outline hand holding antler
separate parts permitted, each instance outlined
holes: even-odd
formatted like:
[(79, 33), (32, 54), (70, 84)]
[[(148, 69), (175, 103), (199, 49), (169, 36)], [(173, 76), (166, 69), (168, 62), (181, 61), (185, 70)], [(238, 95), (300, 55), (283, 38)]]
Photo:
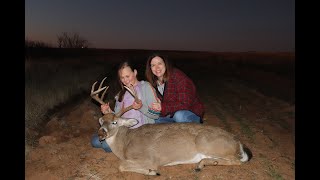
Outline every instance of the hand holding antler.
[(142, 106), (143, 105), (141, 100), (139, 100), (139, 102), (134, 101), (132, 105), (133, 109), (137, 110), (141, 108)]
[[(101, 104), (101, 110), (103, 114), (114, 113), (111, 109), (109, 105), (109, 103), (105, 103), (103, 100), (104, 96), (106, 92), (109, 87), (109, 86), (102, 87), (102, 85), (106, 77), (101, 81), (101, 82), (97, 90), (94, 90), (95, 86), (97, 82), (97, 80), (92, 86), (91, 93), (91, 97), (95, 100)], [(132, 105), (120, 110), (119, 112), (114, 115), (117, 117), (119, 117), (124, 113), (134, 108), (133, 105)], [(135, 97), (135, 101), (139, 104), (140, 101), (136, 95), (136, 93), (133, 87), (132, 86), (132, 91), (129, 87), (125, 86), (126, 89)], [(99, 93), (104, 90), (104, 91), (101, 97), (99, 97), (99, 94)], [(137, 105), (136, 107), (142, 108)]]
[(101, 107), (101, 111), (104, 115), (105, 114), (113, 112), (110, 107), (109, 104), (109, 102), (100, 106)]

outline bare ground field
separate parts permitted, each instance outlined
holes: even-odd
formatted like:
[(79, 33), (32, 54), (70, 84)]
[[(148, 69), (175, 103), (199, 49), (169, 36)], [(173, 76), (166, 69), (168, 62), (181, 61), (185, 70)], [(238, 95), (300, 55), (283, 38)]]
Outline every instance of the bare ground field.
[[(132, 180), (139, 179), (206, 179), (288, 179), (295, 179), (295, 110), (293, 82), (274, 73), (258, 72), (251, 73), (248, 77), (255, 78), (257, 83), (266, 91), (271, 93), (263, 93), (239, 78), (240, 70), (232, 76), (224, 75), (213, 68), (196, 68), (191, 65), (185, 64), (180, 67), (189, 73), (195, 82), (202, 100), (205, 104), (206, 111), (203, 123), (221, 127), (237, 136), (252, 151), (253, 157), (249, 162), (239, 166), (206, 166), (201, 172), (194, 172), (195, 164), (159, 167), (160, 176), (149, 176), (128, 172), (123, 173), (118, 170), (119, 160), (113, 153), (107, 153), (102, 149), (92, 148), (90, 142), (91, 136), (99, 129), (98, 119), (101, 115), (100, 107), (92, 101), (88, 95), (76, 103), (72, 103), (51, 116), (43, 131), (39, 133), (39, 140), (37, 145), (27, 151), (28, 155), (25, 160), (25, 179), (29, 180), (56, 179), (128, 179)], [(278, 98), (282, 95), (275, 92), (287, 92), (293, 99)], [(198, 66), (205, 67), (206, 63)]]

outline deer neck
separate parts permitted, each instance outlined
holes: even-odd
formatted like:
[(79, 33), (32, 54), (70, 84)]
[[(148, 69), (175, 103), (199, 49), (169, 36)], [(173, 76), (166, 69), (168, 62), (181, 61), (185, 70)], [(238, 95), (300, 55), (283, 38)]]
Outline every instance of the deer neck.
[(120, 159), (125, 159), (124, 154), (124, 147), (126, 146), (127, 138), (126, 134), (130, 131), (127, 127), (120, 126), (113, 134), (113, 135), (106, 139), (106, 141), (112, 150), (113, 153)]

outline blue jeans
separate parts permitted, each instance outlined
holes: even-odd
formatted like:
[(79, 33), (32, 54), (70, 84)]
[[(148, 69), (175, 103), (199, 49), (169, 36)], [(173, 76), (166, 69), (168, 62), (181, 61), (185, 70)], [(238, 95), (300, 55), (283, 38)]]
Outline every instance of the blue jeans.
[(160, 117), (160, 118), (155, 120), (155, 123), (174, 123), (189, 122), (200, 123), (200, 117), (193, 113), (193, 112), (186, 110), (180, 110), (176, 112), (175, 113), (172, 118), (168, 117)]
[(99, 138), (97, 134), (94, 134), (92, 137), (91, 141), (91, 145), (95, 148), (102, 148), (107, 152), (112, 152), (111, 148), (109, 146), (104, 139), (104, 141), (99, 141)]

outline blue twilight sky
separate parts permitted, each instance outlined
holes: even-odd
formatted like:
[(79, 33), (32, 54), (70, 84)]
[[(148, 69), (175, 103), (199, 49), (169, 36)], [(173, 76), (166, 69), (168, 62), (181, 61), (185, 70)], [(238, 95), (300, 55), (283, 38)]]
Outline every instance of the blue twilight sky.
[(27, 39), (45, 42), (57, 46), (57, 35), (63, 32), (75, 32), (88, 40), (93, 48), (134, 49), (210, 51), (214, 52), (265, 51), (275, 52), (280, 51), (295, 52), (295, 0), (289, 0), (25, 0), (25, 35)]

